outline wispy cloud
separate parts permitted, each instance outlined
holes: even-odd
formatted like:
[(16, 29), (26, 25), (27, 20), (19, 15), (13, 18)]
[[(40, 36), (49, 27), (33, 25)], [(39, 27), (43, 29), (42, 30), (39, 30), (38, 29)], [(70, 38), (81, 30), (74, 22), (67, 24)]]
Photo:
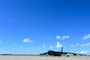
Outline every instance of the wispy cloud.
[(24, 53), (28, 53), (27, 54), (31, 52), (28, 50), (23, 50), (20, 52)]
[(61, 48), (62, 46), (63, 45), (59, 42), (56, 43), (56, 48)]
[(74, 47), (73, 43), (72, 45), (71, 43), (70, 47)]
[(70, 47), (79, 47), (81, 45), (78, 43), (74, 44), (71, 44)]
[(41, 43), (43, 44), (37, 48), (43, 49), (41, 48), (46, 48), (46, 44), (45, 43)]
[(90, 45), (90, 43), (84, 43), (86, 44), (81, 44), (82, 47), (89, 47)]
[(70, 47), (89, 47), (90, 45), (90, 43), (85, 43), (81, 44), (77, 43), (75, 44), (71, 44)]
[(46, 48), (45, 42), (44, 44), (43, 42), (42, 48)]
[(68, 39), (71, 37), (68, 35), (61, 36), (57, 35), (56, 38), (57, 39), (62, 39), (60, 40)]
[(56, 44), (57, 45), (53, 46), (51, 44), (50, 49), (55, 48), (59, 48), (63, 47), (61, 43), (60, 42), (56, 42)]
[(25, 43), (29, 43), (33, 41), (29, 38), (26, 38), (22, 41)]
[(85, 54), (89, 54), (90, 52), (90, 51), (81, 51), (78, 53)]
[(85, 40), (90, 39), (90, 34), (88, 34), (82, 37), (84, 38), (81, 39)]
[(37, 48), (46, 48), (46, 44), (44, 42), (42, 45)]
[(52, 46), (50, 46), (50, 48), (55, 48)]
[(42, 47), (45, 48), (47, 46), (43, 45)]
[(58, 35), (57, 34), (56, 39), (62, 39), (62, 37)]

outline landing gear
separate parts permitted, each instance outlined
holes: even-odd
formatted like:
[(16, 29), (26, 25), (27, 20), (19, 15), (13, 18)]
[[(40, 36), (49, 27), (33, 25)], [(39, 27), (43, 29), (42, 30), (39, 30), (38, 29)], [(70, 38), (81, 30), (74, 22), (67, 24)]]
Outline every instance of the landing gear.
[(69, 57), (69, 55), (66, 56)]

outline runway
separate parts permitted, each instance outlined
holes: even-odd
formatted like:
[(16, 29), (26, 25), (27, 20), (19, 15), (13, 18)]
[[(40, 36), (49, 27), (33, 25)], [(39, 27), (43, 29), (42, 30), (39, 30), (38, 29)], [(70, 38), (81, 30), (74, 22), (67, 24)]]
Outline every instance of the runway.
[(65, 57), (67, 56), (57, 57), (45, 56), (0, 56), (0, 60), (90, 60), (90, 57), (88, 56), (75, 56)]

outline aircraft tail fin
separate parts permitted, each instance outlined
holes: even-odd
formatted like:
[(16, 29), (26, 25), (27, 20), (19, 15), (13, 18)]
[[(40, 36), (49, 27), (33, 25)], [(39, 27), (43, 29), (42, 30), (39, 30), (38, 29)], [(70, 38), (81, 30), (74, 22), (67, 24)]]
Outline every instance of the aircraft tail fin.
[(63, 52), (63, 47), (61, 47), (61, 52)]

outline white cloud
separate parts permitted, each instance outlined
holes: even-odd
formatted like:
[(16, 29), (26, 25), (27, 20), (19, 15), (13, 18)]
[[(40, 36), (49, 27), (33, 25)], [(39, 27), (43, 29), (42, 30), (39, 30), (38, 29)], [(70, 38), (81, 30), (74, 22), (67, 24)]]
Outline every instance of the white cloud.
[(24, 43), (28, 43), (33, 41), (29, 38), (25, 38), (23, 41)]
[(28, 50), (22, 50), (23, 53), (30, 53), (30, 51)]
[(61, 48), (62, 46), (62, 44), (58, 42), (57, 41), (56, 48)]
[(42, 47), (45, 48), (47, 46), (43, 45)]
[(80, 46), (79, 45), (79, 43), (76, 43), (76, 47)]
[(61, 37), (63, 38), (61, 39), (69, 39), (71, 37), (67, 35), (66, 37), (65, 35)]
[(50, 46), (50, 48), (53, 48), (53, 46)]
[(3, 51), (3, 55), (5, 53), (6, 54), (10, 54), (12, 52), (9, 50), (4, 50), (6, 49), (2, 50), (1, 49), (1, 54)]
[(71, 37), (68, 35), (61, 36), (57, 35), (56, 38), (57, 39), (62, 39), (60, 40), (68, 39)]
[(43, 42), (42, 48), (46, 48), (45, 42), (44, 44)]
[(82, 47), (89, 47), (90, 45), (90, 43), (84, 43), (86, 44), (81, 44)]
[(90, 43), (86, 43), (82, 44), (76, 43), (77, 44), (73, 44), (69, 47), (89, 47), (90, 45)]
[(74, 47), (73, 43), (70, 47)]
[(62, 37), (58, 35), (57, 34), (56, 39), (62, 39)]
[(86, 35), (81, 39), (86, 40), (90, 38), (90, 34)]
[(70, 45), (70, 47), (79, 47), (80, 45), (81, 44), (78, 43)]
[(89, 54), (90, 52), (90, 51), (80, 51), (81, 54)]

